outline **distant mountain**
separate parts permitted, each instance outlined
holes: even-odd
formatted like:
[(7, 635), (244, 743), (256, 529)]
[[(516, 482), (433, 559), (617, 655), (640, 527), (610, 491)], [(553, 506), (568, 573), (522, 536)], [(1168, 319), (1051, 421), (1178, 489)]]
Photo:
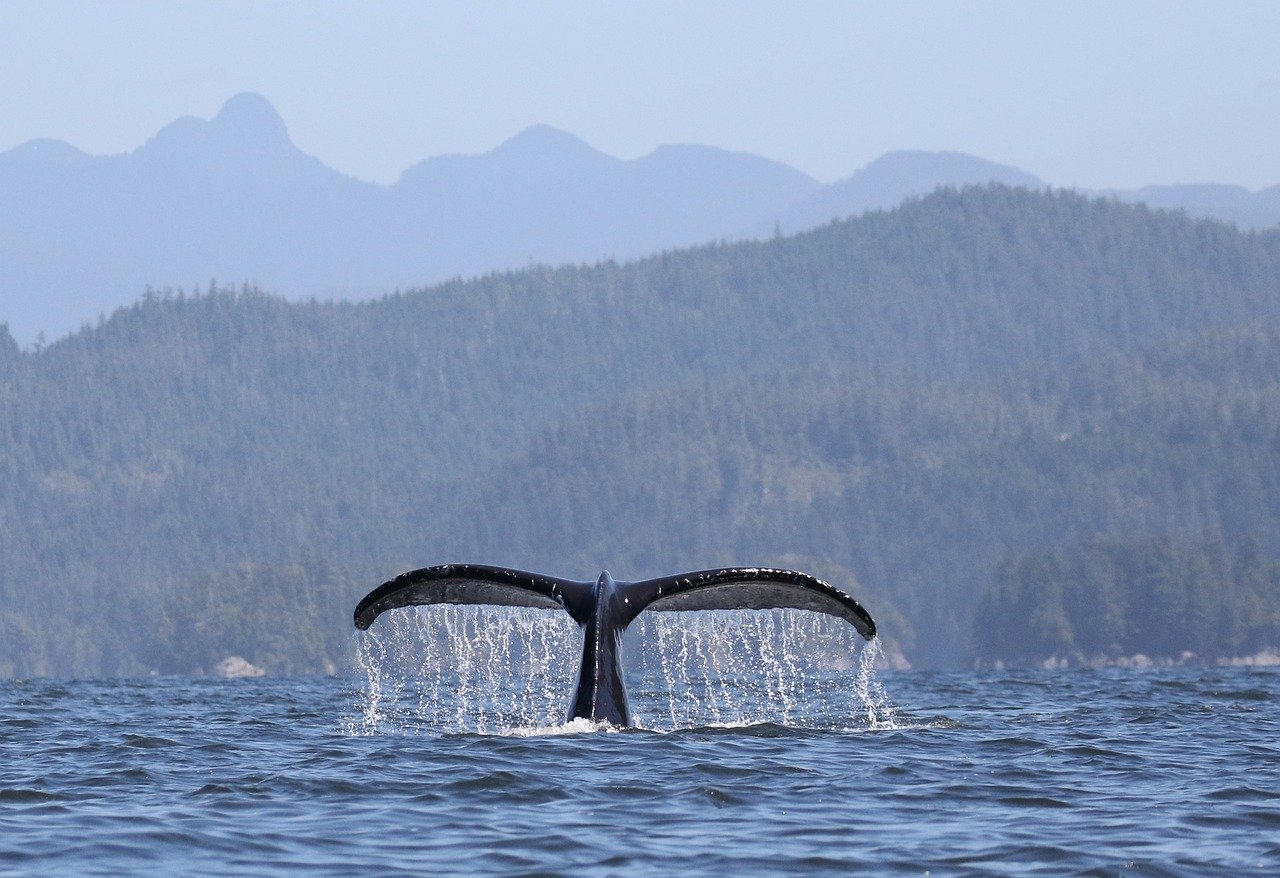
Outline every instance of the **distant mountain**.
[(213, 119), (180, 118), (129, 155), (90, 157), (63, 143), (37, 140), (0, 155), (0, 322), (7, 321), (18, 339), (29, 344), (41, 329), (54, 338), (138, 298), (145, 287), (205, 287), (212, 278), (235, 283), (252, 279), (293, 299), (312, 296), (360, 298), (369, 293), (541, 262), (569, 262), (628, 257), (739, 233), (749, 221), (820, 188), (817, 182), (786, 165), (748, 155), (698, 146), (667, 146), (633, 162), (608, 157), (569, 135), (544, 126), (533, 127), (484, 155), (440, 157), (421, 162), (390, 187), (364, 183), (329, 169), (293, 145), (279, 116), (261, 96), (244, 94), (233, 97)]
[(1151, 186), (1129, 191), (1103, 191), (1095, 193), (1131, 203), (1144, 203), (1155, 208), (1184, 211), (1193, 217), (1215, 219), (1233, 223), (1244, 229), (1261, 229), (1280, 225), (1280, 184), (1254, 193), (1242, 187), (1217, 184), (1186, 184), (1166, 186)]
[[(802, 231), (834, 220), (855, 216), (869, 210), (889, 209), (941, 187), (998, 184), (1040, 190), (1049, 188), (1049, 183), (1014, 167), (955, 152), (897, 151), (884, 155), (850, 177), (819, 188), (781, 212), (770, 228), (788, 232)], [(1129, 203), (1141, 203), (1157, 209), (1182, 211), (1193, 217), (1233, 223), (1246, 231), (1280, 226), (1280, 184), (1254, 193), (1242, 187), (1217, 184), (1186, 184), (1144, 187), (1136, 190), (1080, 190), (1083, 194), (1110, 198)], [(757, 237), (766, 231), (764, 223), (752, 230)]]
[[(530, 265), (632, 258), (662, 249), (803, 230), (871, 209), (887, 208), (941, 187), (991, 183), (1043, 188), (1044, 182), (1019, 170), (958, 153), (898, 152), (884, 156), (845, 180), (827, 186), (784, 164), (736, 152), (691, 145), (664, 146), (637, 160), (625, 161), (605, 155), (569, 134), (537, 125), (483, 155), (436, 157), (411, 167), (389, 188), (360, 181), (331, 170), (294, 147), (279, 116), (261, 95), (234, 96), (213, 119), (179, 118), (129, 155), (89, 156), (60, 141), (36, 140), (0, 154), (0, 316), (21, 343), (30, 344), (42, 329), (53, 339), (137, 299), (145, 287), (206, 287), (212, 278), (234, 283), (249, 279), (290, 298), (366, 298), (380, 292)], [(1280, 224), (1280, 186), (1255, 194), (1229, 187), (1162, 187), (1112, 195), (1255, 227)]]
[(0, 156), (0, 320), (8, 320), (19, 339), (29, 342), (39, 329), (56, 336), (138, 298), (145, 286), (204, 286), (212, 278), (257, 278), (303, 294), (319, 292), (323, 284), (353, 282), (378, 261), (383, 237), (365, 221), (379, 212), (385, 191), (337, 173), (296, 149), (270, 104), (256, 95), (241, 95), (230, 100), (213, 120), (185, 118), (170, 124), (128, 156), (90, 157), (64, 144), (47, 141), (26, 144)]
[(754, 218), (821, 188), (821, 184), (785, 165), (745, 154), (692, 145), (665, 146), (635, 161), (624, 161), (600, 153), (577, 138), (546, 126), (536, 125), (484, 155), (432, 158), (408, 169), (387, 194), (391, 213), (418, 236), (405, 247), (406, 283), (526, 265), (530, 262), (555, 263), (631, 258), (659, 250), (741, 234), (745, 217)]
[(895, 208), (910, 197), (923, 195), (938, 188), (997, 183), (1010, 186), (1043, 189), (1048, 187), (1042, 180), (1009, 166), (994, 163), (960, 153), (948, 152), (898, 151), (883, 156), (848, 178), (821, 188), (782, 212), (777, 223), (783, 232), (802, 231), (830, 221), (860, 214), (868, 210)]

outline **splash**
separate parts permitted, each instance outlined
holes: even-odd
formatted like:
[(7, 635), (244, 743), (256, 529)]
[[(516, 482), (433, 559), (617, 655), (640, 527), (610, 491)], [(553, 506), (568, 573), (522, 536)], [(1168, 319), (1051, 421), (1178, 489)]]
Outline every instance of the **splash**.
[[(878, 641), (864, 643), (850, 625), (836, 619), (798, 609), (643, 613), (629, 629), (625, 643), (627, 684), (636, 726), (653, 731), (769, 723), (795, 727), (872, 730), (897, 728), (894, 709), (874, 671), (881, 652)], [(564, 721), (582, 647), (579, 627), (562, 611), (478, 605), (435, 605), (409, 608), (388, 615), (373, 628), (357, 636), (356, 661), (366, 680), (362, 699), (343, 725), (353, 735), (468, 733), (526, 736), (591, 732), (602, 728), (587, 721)]]
[(838, 729), (895, 729), (895, 711), (874, 671), (881, 654), (878, 640), (865, 644), (847, 623), (823, 615), (794, 609), (705, 611), (694, 613), (652, 613), (642, 615), (632, 627), (627, 648), (640, 654), (633, 689), (633, 708), (638, 726), (657, 730), (770, 723), (789, 726)]
[(521, 729), (552, 728), (565, 722), (564, 698), (573, 681), (582, 645), (580, 629), (564, 612), (521, 608), (439, 605), (413, 608), (389, 615), (374, 629), (357, 635), (356, 663), (367, 679), (360, 709), (345, 722), (346, 730), (354, 735), (445, 733), (509, 734)]

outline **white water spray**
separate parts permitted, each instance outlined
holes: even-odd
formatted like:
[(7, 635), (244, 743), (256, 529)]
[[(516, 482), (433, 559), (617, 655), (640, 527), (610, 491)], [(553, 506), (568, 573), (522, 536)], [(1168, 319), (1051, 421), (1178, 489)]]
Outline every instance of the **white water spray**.
[(367, 679), (361, 710), (345, 724), (351, 734), (467, 732), (505, 734), (521, 729), (552, 726), (564, 723), (566, 693), (572, 685), (583, 640), (578, 626), (563, 611), (474, 605), (438, 605), (409, 608), (386, 616), (374, 629), (357, 635), (356, 663)]
[(894, 728), (894, 711), (874, 670), (881, 653), (877, 639), (866, 644), (846, 622), (823, 615), (794, 609), (697, 611), (643, 613), (626, 635), (629, 654), (639, 653), (629, 678), (633, 712), (638, 726), (659, 730), (712, 726), (733, 726), (765, 723), (816, 728), (865, 729)]
[[(643, 613), (629, 629), (624, 646), (628, 690), (636, 726), (652, 730), (775, 723), (780, 725), (841, 729), (882, 729), (895, 727), (894, 711), (874, 670), (881, 653), (878, 641), (863, 642), (850, 625), (830, 617), (798, 609)], [(595, 726), (564, 722), (582, 648), (582, 631), (563, 611), (476, 605), (415, 606), (389, 615), (360, 637), (355, 660), (367, 679), (362, 705), (345, 724), (351, 734), (404, 734), (442, 733), (520, 734), (589, 731)]]

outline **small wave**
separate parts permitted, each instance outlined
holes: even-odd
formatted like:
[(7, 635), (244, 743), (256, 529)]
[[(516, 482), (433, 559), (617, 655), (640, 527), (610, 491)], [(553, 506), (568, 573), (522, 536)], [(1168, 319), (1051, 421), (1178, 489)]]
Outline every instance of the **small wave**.
[(619, 727), (607, 722), (596, 722), (583, 718), (575, 718), (564, 723), (555, 725), (514, 728), (502, 731), (482, 733), (481, 734), (520, 737), (534, 737), (576, 735), (602, 732), (607, 733), (615, 733), (623, 730)]
[(1070, 803), (1057, 798), (1045, 796), (1024, 796), (1007, 796), (997, 800), (1002, 804), (1016, 807), (1037, 808), (1050, 808), (1067, 809), (1074, 806)]
[(235, 788), (219, 783), (207, 783), (190, 795), (196, 796), (236, 794), (238, 792)]
[(1272, 693), (1265, 689), (1255, 688), (1223, 690), (1210, 690), (1208, 694), (1212, 697), (1224, 700), (1266, 702), (1272, 699)]
[(524, 782), (524, 778), (520, 773), (508, 770), (497, 770), (463, 778), (446, 784), (441, 787), (441, 792), (447, 795), (458, 795), (474, 792), (482, 792), (492, 790), (508, 790), (519, 787)]
[(1249, 786), (1237, 786), (1221, 788), (1204, 794), (1206, 799), (1212, 801), (1245, 802), (1269, 802), (1275, 800), (1275, 793), (1268, 790), (1259, 789)]
[(24, 788), (10, 788), (8, 789), (0, 789), (0, 802), (7, 803), (25, 803), (63, 801), (67, 796), (47, 791)]
[(694, 790), (701, 798), (714, 807), (724, 807), (745, 804), (747, 800), (744, 796), (713, 786), (700, 786)]
[(168, 738), (144, 735), (132, 734), (125, 734), (122, 739), (122, 744), (127, 747), (143, 749), (152, 749), (176, 746), (177, 742)]

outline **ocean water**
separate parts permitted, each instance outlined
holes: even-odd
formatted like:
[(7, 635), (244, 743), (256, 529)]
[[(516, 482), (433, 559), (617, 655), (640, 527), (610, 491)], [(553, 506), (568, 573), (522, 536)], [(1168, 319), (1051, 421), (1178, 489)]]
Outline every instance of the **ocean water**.
[[(440, 640), (403, 648), (404, 630), (353, 645), (366, 669), (347, 677), (0, 682), (0, 874), (379, 874), (614, 875), (621, 874), (1192, 875), (1280, 875), (1280, 671), (1266, 668), (1191, 668), (961, 673), (887, 672), (822, 658), (786, 672), (805, 678), (785, 705), (775, 686), (796, 683), (760, 659), (719, 668), (706, 654), (725, 637), (715, 631), (682, 643), (647, 631), (668, 666), (642, 649), (631, 679), (639, 728), (620, 730), (542, 720), (544, 694), (558, 705), (561, 668), (541, 666), (538, 647), (507, 648), (507, 689), (483, 683), (493, 656), (472, 652), (473, 678), (415, 667), (406, 655), (429, 661)], [(493, 705), (525, 696), (515, 713)], [(658, 689), (668, 683), (681, 690), (677, 699)]]

